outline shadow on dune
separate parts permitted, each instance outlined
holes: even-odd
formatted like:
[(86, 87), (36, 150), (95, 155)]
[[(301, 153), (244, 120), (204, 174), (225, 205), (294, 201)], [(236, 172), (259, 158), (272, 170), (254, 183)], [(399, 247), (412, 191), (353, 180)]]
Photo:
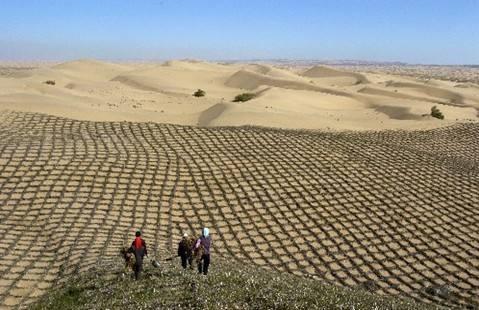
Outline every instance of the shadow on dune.
[(414, 83), (398, 82), (391, 81), (386, 84), (388, 87), (411, 88), (426, 95), (437, 98), (447, 100), (448, 104), (453, 105), (460, 106), (464, 105), (464, 97), (457, 93), (447, 90), (434, 87)]
[(425, 97), (409, 95), (407, 94), (400, 93), (369, 87), (365, 87), (359, 90), (358, 89), (358, 93), (369, 95), (381, 96), (400, 99), (412, 100), (429, 102), (434, 103), (440, 103), (445, 104), (447, 103), (442, 100), (438, 99), (433, 99)]
[(304, 82), (277, 78), (274, 78), (246, 70), (240, 70), (232, 75), (225, 83), (226, 86), (250, 90), (254, 90), (260, 86), (269, 86), (282, 88), (296, 90), (314, 91), (332, 95), (348, 97), (349, 98), (353, 98), (354, 96), (347, 92), (330, 89), (309, 84)]
[(397, 120), (418, 120), (422, 119), (422, 116), (410, 113), (410, 109), (406, 107), (402, 107), (384, 106), (371, 104), (370, 106), (380, 113), (386, 114), (389, 118)]
[(218, 103), (207, 109), (203, 111), (200, 115), (198, 119), (198, 126), (203, 127), (209, 126), (212, 121), (218, 117), (227, 109), (227, 105), (224, 103)]
[(353, 78), (356, 80), (355, 84), (365, 84), (369, 83), (368, 79), (363, 75), (359, 73), (343, 71), (338, 70), (327, 67), (321, 66), (315, 66), (302, 73), (302, 76), (314, 78), (319, 78), (342, 77), (346, 77)]
[(144, 91), (148, 91), (160, 93), (167, 95), (180, 95), (184, 96), (184, 94), (176, 93), (177, 92), (166, 91), (154, 86), (150, 85), (149, 86), (147, 82), (143, 82), (136, 80), (134, 76), (119, 75), (114, 78), (113, 78), (109, 81), (114, 81), (119, 82), (127, 86), (140, 90)]

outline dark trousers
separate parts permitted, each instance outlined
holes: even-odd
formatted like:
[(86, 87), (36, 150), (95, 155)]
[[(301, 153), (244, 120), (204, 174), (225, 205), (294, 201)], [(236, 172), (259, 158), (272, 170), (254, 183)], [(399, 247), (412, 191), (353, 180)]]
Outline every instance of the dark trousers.
[(191, 256), (183, 255), (181, 257), (181, 264), (184, 269), (186, 269), (188, 265), (192, 266), (192, 258)]
[(137, 281), (140, 277), (140, 276), (142, 269), (144, 254), (144, 250), (142, 249), (138, 249), (140, 250), (135, 250), (135, 259), (136, 259), (134, 271), (135, 278)]
[(198, 264), (198, 272), (200, 273), (204, 273), (202, 274), (207, 275), (210, 262), (210, 254), (205, 254), (203, 255), (202, 255), (201, 259)]
[(142, 261), (138, 262), (138, 260), (135, 264), (134, 274), (135, 278), (135, 280), (138, 280), (140, 278), (140, 274), (142, 270)]

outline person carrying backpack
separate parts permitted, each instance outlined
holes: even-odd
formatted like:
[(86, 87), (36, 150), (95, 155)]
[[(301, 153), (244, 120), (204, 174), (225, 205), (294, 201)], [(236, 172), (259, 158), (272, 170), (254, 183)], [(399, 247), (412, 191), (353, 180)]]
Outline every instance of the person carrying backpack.
[(192, 248), (195, 240), (190, 238), (189, 238), (187, 233), (185, 233), (182, 239), (179, 243), (178, 248), (178, 255), (181, 259), (181, 264), (184, 269), (186, 269), (189, 264), (192, 268), (192, 262), (193, 258), (192, 253)]
[[(194, 248), (195, 251), (200, 253), (201, 257), (198, 258), (198, 271), (201, 275), (201, 273), (207, 276), (209, 267), (211, 261), (210, 256), (211, 243), (212, 243), (211, 237), (209, 234), (209, 229), (207, 228), (203, 228), (201, 237), (196, 241)], [(203, 251), (200, 251), (200, 247), (201, 249)]]
[(142, 270), (144, 256), (148, 256), (147, 251), (146, 243), (142, 237), (141, 239), (141, 231), (137, 230), (135, 234), (135, 238), (129, 250), (129, 252), (133, 253), (135, 256), (136, 261), (135, 263), (134, 270), (135, 280), (138, 280), (140, 278), (140, 274)]

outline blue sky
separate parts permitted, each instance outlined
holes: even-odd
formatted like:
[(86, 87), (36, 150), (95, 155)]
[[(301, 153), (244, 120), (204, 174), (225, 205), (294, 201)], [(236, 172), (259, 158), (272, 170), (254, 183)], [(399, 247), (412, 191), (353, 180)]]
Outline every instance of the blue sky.
[(306, 59), (348, 59), (448, 64), (479, 64), (479, 0), (333, 0), (329, 1), (295, 0), (255, 0), (150, 0), (55, 0), (26, 0), (4, 1), (0, 4), (0, 60), (65, 60), (77, 58), (120, 59), (146, 59), (153, 60), (177, 58), (224, 59), (281, 58)]

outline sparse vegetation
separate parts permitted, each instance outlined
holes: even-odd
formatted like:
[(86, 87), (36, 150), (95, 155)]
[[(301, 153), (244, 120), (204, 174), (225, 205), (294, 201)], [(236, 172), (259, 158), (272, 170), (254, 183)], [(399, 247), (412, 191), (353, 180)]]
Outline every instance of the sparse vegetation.
[(198, 89), (194, 94), (193, 92), (193, 96), (198, 97), (203, 97), (207, 94), (206, 93), (204, 90), (200, 89)]
[(54, 85), (57, 83), (53, 80), (48, 80), (44, 82), (45, 84), (50, 85)]
[(256, 94), (252, 93), (243, 93), (238, 95), (234, 98), (233, 102), (244, 102), (252, 99), (256, 97)]
[(431, 109), (431, 116), (439, 119), (444, 119), (444, 116), (440, 110), (435, 106), (434, 105)]
[(43, 297), (32, 309), (174, 309), (374, 309), (434, 309), (434, 306), (418, 303), (410, 299), (395, 297), (386, 297), (370, 293), (361, 288), (347, 289), (325, 284), (317, 280), (300, 277), (294, 275), (238, 266), (218, 259), (208, 276), (199, 276), (195, 270), (182, 270), (175, 262), (165, 262), (158, 268), (153, 268), (149, 263), (145, 268), (143, 279), (134, 282), (129, 274), (124, 274), (121, 267), (122, 263), (116, 260), (99, 267), (88, 274), (79, 277), (68, 282), (67, 286), (57, 289)]

